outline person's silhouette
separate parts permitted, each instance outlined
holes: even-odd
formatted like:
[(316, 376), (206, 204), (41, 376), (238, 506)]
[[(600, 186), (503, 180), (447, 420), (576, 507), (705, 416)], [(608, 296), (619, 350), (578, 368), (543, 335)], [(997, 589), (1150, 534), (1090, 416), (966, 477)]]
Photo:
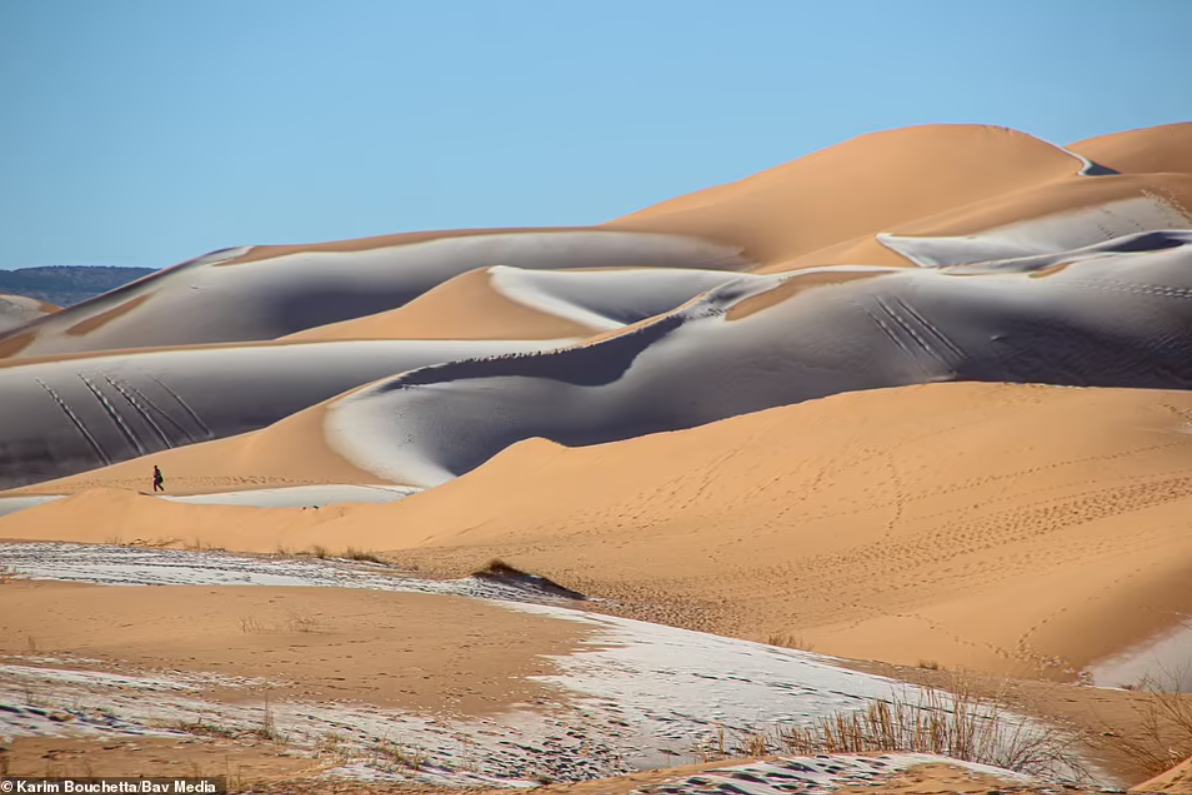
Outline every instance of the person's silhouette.
[(164, 479), (160, 469), (156, 464), (153, 473), (153, 488), (154, 492), (160, 491), (164, 492)]

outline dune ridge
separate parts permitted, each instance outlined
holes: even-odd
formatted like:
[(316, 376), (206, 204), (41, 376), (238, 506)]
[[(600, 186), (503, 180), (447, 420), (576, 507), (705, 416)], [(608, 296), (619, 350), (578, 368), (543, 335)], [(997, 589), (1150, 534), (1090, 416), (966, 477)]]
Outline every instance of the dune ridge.
[(604, 339), (550, 351), (430, 366), (374, 384), (328, 405), (325, 424), (328, 442), (342, 457), (390, 481), (425, 487), (437, 485), (473, 468), (518, 440), (539, 436), (575, 447), (699, 425), (735, 415), (848, 391), (952, 380), (1036, 382), (1081, 386), (1185, 388), (1192, 382), (1179, 306), (1191, 295), (1192, 232), (1135, 235), (1075, 251), (952, 268), (874, 269), (871, 277), (818, 285), (734, 318), (734, 307), (818, 274), (856, 274), (856, 269), (823, 269), (792, 276), (752, 276), (712, 290), (680, 309)]
[(0, 293), (0, 333), (26, 325), (36, 319), (58, 311), (62, 308), (38, 299), (18, 295)]
[[(740, 270), (750, 265), (735, 248), (691, 237), (594, 229), (577, 231), (511, 232), (419, 238), (378, 247), (283, 247), (280, 251), (248, 246), (217, 252), (151, 275), (119, 289), (16, 330), (30, 339), (7, 355), (22, 357), (113, 349), (273, 339), (313, 327), (392, 309), (412, 300), (446, 280), (476, 268), (504, 264), (525, 268), (658, 267)], [(242, 256), (256, 253), (261, 257), (246, 265)], [(0, 336), (0, 350), (7, 337)]]

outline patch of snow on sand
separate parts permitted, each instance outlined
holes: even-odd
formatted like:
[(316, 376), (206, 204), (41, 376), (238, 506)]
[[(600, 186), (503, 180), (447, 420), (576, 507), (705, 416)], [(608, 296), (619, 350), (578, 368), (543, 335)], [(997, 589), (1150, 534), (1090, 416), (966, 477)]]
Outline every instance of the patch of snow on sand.
[(704, 771), (695, 775), (674, 777), (633, 791), (632, 795), (716, 793), (743, 795), (784, 795), (795, 792), (811, 795), (821, 795), (846, 786), (865, 786), (888, 774), (922, 764), (943, 763), (964, 768), (1014, 782), (1044, 784), (1027, 776), (999, 768), (927, 754), (875, 754), (871, 755), (823, 755), (815, 757), (789, 757), (768, 761), (757, 761)]
[[(88, 736), (116, 740), (139, 736), (189, 738), (186, 726), (208, 726), (246, 742), (270, 720), (273, 730), (286, 737), (288, 752), (316, 757), (318, 745), (335, 736), (339, 766), (323, 773), (325, 777), (377, 781), (406, 781), (436, 785), (530, 787), (542, 777), (563, 781), (587, 780), (634, 771), (621, 754), (625, 740), (592, 724), (591, 714), (559, 707), (551, 714), (507, 716), (458, 723), (364, 704), (281, 702), (209, 703), (178, 673), (170, 677), (98, 676), (91, 672), (29, 668), (19, 680), (0, 666), (0, 739), (7, 742), (16, 736)], [(887, 755), (790, 758), (728, 766), (693, 776), (673, 778), (643, 790), (651, 792), (694, 793), (714, 791), (763, 795), (795, 791), (820, 794), (845, 783), (862, 783), (888, 772), (923, 763), (946, 762), (1016, 780), (1028, 778), (1011, 772), (920, 753)], [(388, 760), (379, 752), (388, 746), (425, 756), (425, 762), (417, 771)], [(213, 677), (209, 686), (226, 688), (230, 683)], [(699, 760), (690, 757), (670, 761), (679, 763)]]
[[(193, 504), (237, 505), (259, 507), (312, 507), (348, 503), (384, 503), (396, 501), (421, 491), (417, 488), (391, 485), (317, 484), (311, 485), (185, 495), (146, 495), (169, 501)], [(42, 504), (62, 499), (64, 495), (32, 495), (16, 497), (0, 497), (0, 517)]]
[(214, 551), (196, 551), (111, 545), (86, 545), (62, 543), (0, 543), (0, 566), (15, 570), (20, 576), (31, 579), (62, 580), (111, 585), (254, 585), (312, 587), (335, 587), (468, 596), (504, 600), (552, 601), (551, 597), (535, 589), (508, 583), (470, 577), (456, 580), (429, 580), (395, 575), (387, 567), (345, 561), (308, 558), (279, 558), (246, 556)]
[(506, 298), (534, 310), (570, 320), (593, 329), (604, 331), (613, 330), (674, 309), (703, 292), (750, 275), (731, 272), (664, 268), (644, 270), (572, 271), (539, 271), (498, 266), (488, 269), (491, 287)]
[[(722, 728), (731, 738), (762, 729), (798, 727), (811, 728), (827, 715), (863, 709), (873, 700), (889, 700), (895, 696), (905, 703), (921, 703), (922, 689), (902, 682), (838, 667), (833, 657), (648, 623), (541, 605), (518, 604), (511, 609), (598, 624), (602, 628), (589, 642), (594, 649), (554, 659), (562, 674), (535, 678), (588, 695), (593, 712), (616, 707), (617, 716), (628, 724), (633, 752), (626, 759), (639, 768), (663, 767), (688, 750), (712, 739)], [(1029, 734), (1043, 729), (1027, 718), (1003, 714), (1003, 723)], [(1076, 771), (1064, 770), (1059, 773), (1073, 777)], [(951, 700), (940, 693), (944, 705)]]
[[(253, 584), (331, 586), (448, 593), (493, 598), (508, 609), (587, 624), (593, 628), (588, 650), (553, 659), (559, 673), (535, 678), (571, 696), (521, 705), (516, 711), (477, 720), (437, 719), (366, 704), (322, 703), (273, 703), (271, 716), (277, 728), (297, 744), (311, 746), (333, 731), (362, 754), (362, 759), (340, 768), (336, 774), (441, 783), (503, 780), (506, 784), (530, 781), (543, 774), (558, 780), (583, 780), (639, 769), (699, 761), (697, 748), (711, 741), (720, 730), (742, 733), (779, 726), (807, 726), (831, 714), (865, 707), (869, 699), (887, 699), (897, 695), (915, 704), (918, 687), (837, 667), (825, 656), (565, 608), (527, 599), (512, 587), (469, 580), (437, 582), (382, 575), (331, 561), (256, 558), (226, 554), (62, 544), (0, 544), (0, 561), (31, 577), (128, 585)], [(249, 729), (262, 725), (263, 704), (207, 704), (193, 695), (138, 697), (127, 676), (84, 676), (85, 682), (29, 667), (21, 676), (46, 676), (61, 704), (80, 704), (67, 722), (106, 732), (146, 731), (212, 714), (217, 725)], [(0, 733), (62, 734), (64, 723), (13, 705), (0, 708)], [(429, 763), (419, 772), (379, 765), (372, 748), (388, 741), (427, 755)], [(12, 705), (25, 688), (0, 670), (0, 702)], [(160, 689), (164, 677), (189, 691), (195, 687), (194, 676), (154, 673), (146, 687)], [(1035, 726), (1025, 719), (1007, 716), (1030, 732)]]
[(1113, 687), (1138, 687), (1144, 683), (1159, 690), (1192, 693), (1192, 623), (1185, 622), (1183, 625), (1115, 655), (1095, 662), (1087, 667), (1096, 686)]
[(1192, 220), (1177, 208), (1157, 195), (1142, 196), (1045, 216), (964, 236), (917, 237), (881, 233), (876, 236), (880, 243), (922, 267), (934, 267), (1007, 260), (1086, 247), (1122, 236), (1157, 230), (1192, 230)]

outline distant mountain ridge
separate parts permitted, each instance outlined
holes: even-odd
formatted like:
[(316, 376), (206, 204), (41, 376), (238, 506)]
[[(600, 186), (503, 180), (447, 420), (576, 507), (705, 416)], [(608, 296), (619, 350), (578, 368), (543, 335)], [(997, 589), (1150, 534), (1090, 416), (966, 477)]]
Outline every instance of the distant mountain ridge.
[(45, 266), (0, 271), (0, 292), (27, 296), (64, 307), (79, 303), (154, 272), (151, 268), (109, 266)]

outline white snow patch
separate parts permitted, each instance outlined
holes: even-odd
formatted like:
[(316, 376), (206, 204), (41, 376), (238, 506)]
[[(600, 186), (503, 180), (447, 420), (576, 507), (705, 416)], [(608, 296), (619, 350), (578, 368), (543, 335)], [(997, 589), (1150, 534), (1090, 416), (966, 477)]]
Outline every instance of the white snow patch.
[[(189, 495), (146, 495), (169, 501), (190, 504), (211, 504), (262, 507), (309, 507), (348, 503), (384, 503), (396, 501), (419, 492), (419, 488), (393, 485), (318, 484), (314, 485), (208, 493)], [(0, 497), (0, 516), (62, 499), (67, 495), (32, 495), (15, 497)]]
[(365, 565), (349, 561), (238, 555), (224, 552), (149, 548), (130, 546), (53, 543), (0, 543), (0, 565), (16, 571), (19, 576), (30, 579), (65, 580), (110, 585), (254, 585), (308, 587), (334, 587), (468, 596), (504, 600), (555, 601), (553, 597), (530, 587), (471, 577), (454, 580), (430, 580), (398, 575), (380, 564)]
[(668, 268), (598, 271), (539, 271), (497, 266), (488, 270), (491, 287), (506, 298), (534, 310), (569, 320), (597, 331), (614, 330), (676, 308), (699, 294), (723, 284), (751, 276), (731, 272)]
[(1192, 623), (1185, 623), (1122, 652), (1095, 662), (1087, 668), (1095, 685), (1105, 687), (1135, 687), (1144, 683), (1165, 691), (1192, 693)]
[(1147, 195), (1037, 218), (964, 236), (916, 237), (881, 233), (876, 236), (880, 243), (922, 267), (930, 268), (973, 263), (1003, 261), (1082, 248), (1123, 236), (1147, 231), (1192, 229), (1192, 220), (1170, 203), (1156, 195)]

